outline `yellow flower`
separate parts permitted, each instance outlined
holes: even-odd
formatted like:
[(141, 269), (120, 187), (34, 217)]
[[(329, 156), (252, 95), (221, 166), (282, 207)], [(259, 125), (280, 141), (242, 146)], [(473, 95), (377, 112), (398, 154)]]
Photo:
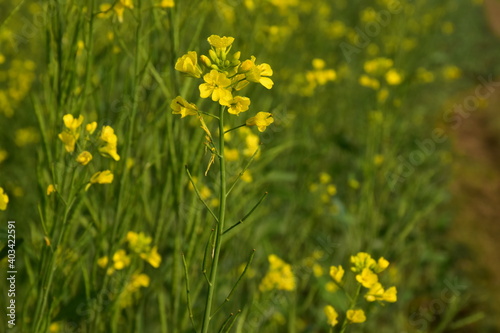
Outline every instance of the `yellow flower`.
[(207, 39), (211, 46), (212, 46), (217, 49), (224, 49), (228, 47), (234, 42), (234, 38), (232, 37), (221, 37), (217, 35), (212, 35)]
[(327, 187), (327, 191), (330, 196), (334, 196), (337, 192), (336, 186), (332, 184), (329, 184)]
[(374, 268), (374, 272), (379, 273), (385, 270), (389, 265), (389, 261), (382, 257), (380, 257), (377, 262), (376, 266)]
[(338, 283), (341, 283), (341, 281), (343, 277), (345, 272), (342, 266), (340, 264), (338, 267), (334, 266), (331, 266), (330, 269), (329, 273), (332, 279)]
[(231, 82), (224, 73), (221, 73), (215, 70), (211, 70), (210, 72), (203, 77), (205, 82), (199, 86), (200, 94), (201, 98), (207, 98), (211, 96), (213, 101), (218, 101), (222, 105), (229, 105), (229, 103), (232, 99), (232, 95), (229, 89)]
[(366, 317), (364, 311), (361, 309), (350, 309), (352, 310), (348, 310), (346, 314), (348, 320), (352, 323), (362, 323), (366, 321)]
[(385, 78), (388, 84), (391, 85), (399, 85), (402, 81), (402, 76), (398, 71), (394, 69), (390, 69), (385, 75)]
[(124, 268), (130, 264), (130, 257), (128, 256), (127, 255), (125, 250), (121, 249), (121, 250), (116, 251), (112, 258), (113, 260), (113, 265), (114, 269), (119, 270), (123, 269)]
[(47, 196), (49, 196), (53, 193), (56, 192), (56, 189), (54, 185), (53, 184), (49, 184), (51, 185), (48, 185), (46, 192)]
[(81, 114), (78, 118), (74, 118), (73, 115), (69, 114), (67, 114), (63, 116), (63, 120), (65, 125), (68, 129), (72, 131), (76, 131), (81, 125), (83, 122), (84, 118)]
[(363, 252), (359, 252), (356, 256), (351, 256), (350, 260), (353, 265), (353, 267), (351, 267), (351, 270), (356, 273), (363, 272), (361, 271), (365, 268), (373, 268), (376, 264), (375, 260), (367, 253)]
[(117, 14), (118, 20), (121, 24), (123, 21), (123, 13), (126, 7), (131, 9), (134, 8), (132, 0), (121, 0), (116, 4), (115, 4), (113, 8), (116, 14)]
[(140, 274), (133, 274), (131, 280), (131, 286), (136, 290), (140, 288), (141, 287), (148, 287), (150, 283), (150, 279), (148, 275), (142, 273)]
[(370, 288), (375, 284), (378, 282), (378, 276), (374, 273), (368, 268), (364, 268), (361, 273), (361, 274), (356, 275), (356, 280), (366, 288)]
[(338, 323), (337, 317), (338, 319), (338, 314), (332, 306), (328, 305), (324, 307), (324, 312), (327, 318), (327, 324), (333, 327)]
[(359, 79), (359, 81), (360, 85), (371, 88), (375, 90), (376, 90), (380, 87), (380, 83), (377, 79), (369, 77), (368, 75), (363, 74)]
[(194, 77), (199, 78), (201, 77), (202, 71), (197, 62), (197, 53), (194, 51), (189, 51), (189, 52), (178, 59), (175, 65), (176, 70)]
[(99, 152), (105, 156), (108, 156), (112, 158), (116, 161), (120, 161), (120, 157), (117, 153), (117, 137), (114, 132), (113, 128), (109, 126), (104, 126), (102, 130), (100, 138), (105, 144), (105, 145), (99, 148)]
[(291, 266), (275, 255), (271, 254), (268, 258), (270, 265), (269, 270), (262, 280), (259, 286), (259, 291), (268, 291), (273, 289), (290, 291), (295, 289), (295, 278), (292, 271)]
[(396, 287), (391, 287), (385, 291), (382, 297), (382, 300), (387, 302), (391, 302), (392, 303), (397, 301), (397, 291)]
[(249, 98), (246, 97), (236, 96), (229, 102), (229, 106), (228, 111), (230, 114), (239, 115), (239, 113), (243, 112), (248, 110), (251, 102)]
[(175, 7), (175, 3), (174, 0), (161, 0), (160, 4), (159, 5), (160, 7), (165, 8), (171, 8)]
[(109, 261), (107, 256), (106, 256), (99, 258), (97, 261), (98, 266), (102, 267), (100, 268), (105, 268), (107, 266), (108, 262)]
[(273, 87), (274, 83), (269, 77), (273, 75), (273, 71), (269, 64), (265, 63), (258, 65), (255, 64), (256, 58), (252, 55), (250, 60), (245, 60), (242, 64), (241, 62), (240, 68), (241, 72), (245, 74), (245, 78), (249, 81), (259, 83), (268, 89), (270, 89)]
[(59, 139), (64, 143), (66, 151), (69, 153), (71, 153), (74, 151), (76, 143), (76, 138), (74, 134), (64, 131), (58, 135)]
[(192, 103), (187, 102), (185, 99), (180, 96), (177, 96), (176, 98), (172, 100), (171, 105), (170, 105), (173, 111), (172, 114), (180, 114), (182, 119), (183, 118), (190, 115), (196, 115), (198, 114), (198, 110), (196, 105)]
[(385, 292), (381, 284), (380, 283), (376, 283), (372, 285), (369, 290), (365, 296), (365, 298), (368, 302), (372, 302), (378, 300), (383, 300), (384, 294)]
[(272, 113), (264, 112), (258, 112), (255, 117), (252, 117), (247, 120), (246, 123), (247, 126), (257, 126), (260, 132), (264, 132), (267, 127), (268, 126), (274, 122), (274, 120), (271, 114)]
[(0, 187), (0, 210), (1, 210), (5, 211), (7, 207), (8, 201), (9, 203), (9, 198), (2, 187)]
[(140, 257), (146, 261), (152, 266), (157, 269), (160, 265), (161, 261), (161, 257), (158, 252), (157, 250), (157, 246), (154, 246), (149, 253), (142, 253), (141, 252)]
[(145, 253), (149, 251), (150, 245), (152, 241), (151, 237), (147, 236), (143, 233), (142, 232), (138, 233), (131, 231), (129, 231), (126, 236), (126, 239), (129, 245), (130, 249), (137, 253)]
[(93, 158), (90, 152), (86, 151), (82, 151), (84, 152), (80, 153), (76, 159), (77, 162), (83, 165), (87, 165), (92, 159)]
[(224, 157), (228, 162), (235, 161), (239, 159), (239, 151), (236, 149), (232, 149), (228, 148), (224, 150)]
[(97, 183), (100, 184), (107, 184), (112, 183), (114, 177), (110, 170), (106, 170), (104, 171), (96, 172), (91, 178), (85, 189), (86, 191), (93, 184)]
[(97, 122), (93, 122), (88, 124), (87, 124), (85, 128), (88, 133), (89, 131), (89, 134), (93, 134), (97, 127)]

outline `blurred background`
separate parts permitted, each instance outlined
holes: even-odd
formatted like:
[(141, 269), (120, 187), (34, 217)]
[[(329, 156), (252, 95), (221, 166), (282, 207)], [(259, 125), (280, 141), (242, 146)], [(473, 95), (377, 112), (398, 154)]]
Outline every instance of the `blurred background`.
[[(222, 302), (246, 264), (250, 251), (256, 249), (253, 261), (230, 301), (213, 321), (222, 326), (228, 314), (239, 310), (232, 332), (329, 332), (323, 309), (328, 303), (345, 310), (349, 299), (330, 289), (329, 266), (344, 265), (348, 276), (349, 257), (361, 251), (390, 261), (383, 282), (398, 287), (397, 303), (365, 304), (366, 323), (348, 326), (350, 332), (500, 332), (500, 209), (500, 49), (500, 2), (496, 0), (431, 1), (427, 0), (311, 1), (288, 0), (140, 1), (3, 0), (0, 4), (0, 185), (9, 201), (0, 213), (0, 249), (7, 244), (7, 220), (16, 220), (17, 252), (17, 332), (192, 332), (185, 289), (186, 271), (191, 284), (194, 319), (199, 324), (204, 304), (205, 283), (202, 268), (213, 222), (194, 192), (183, 167), (188, 164), (205, 201), (218, 210), (217, 167), (204, 174), (211, 155), (205, 152), (204, 135), (195, 119), (171, 114), (170, 101), (180, 94), (205, 112), (216, 112), (211, 104), (199, 97), (198, 81), (173, 70), (177, 59), (189, 51), (208, 54), (207, 36), (234, 36), (233, 50), (271, 66), (274, 88), (251, 85), (244, 92), (252, 101), (249, 113), (272, 112), (275, 122), (264, 132), (248, 129), (232, 132), (227, 144), (233, 155), (228, 159), (228, 174), (235, 178), (248, 163), (256, 147), (262, 147), (229, 198), (228, 218), (237, 222), (267, 190), (269, 194), (248, 220), (225, 238), (221, 259), (218, 298)], [(84, 124), (96, 121), (99, 127), (112, 126), (118, 138), (119, 161), (96, 157), (89, 166), (78, 165), (59, 139), (65, 113), (84, 116)], [(158, 268), (139, 260), (110, 275), (98, 261), (123, 248), (132, 255), (126, 240), (129, 231), (146, 234), (162, 258)], [(275, 255), (291, 266), (295, 281), (294, 290), (265, 290), (261, 284), (269, 269), (268, 256)], [(82, 190), (95, 171), (110, 169), (115, 177), (111, 184), (95, 184), (87, 191)], [(132, 281), (135, 273), (148, 278), (140, 287)], [(243, 114), (230, 120), (235, 127), (247, 118)], [(1, 259), (0, 269), (7, 271), (7, 258)], [(0, 306), (5, 309), (8, 299), (2, 295)], [(0, 327), (7, 327), (5, 316), (0, 316)], [(49, 275), (53, 287), (45, 294)], [(46, 191), (52, 183), (57, 193)]]

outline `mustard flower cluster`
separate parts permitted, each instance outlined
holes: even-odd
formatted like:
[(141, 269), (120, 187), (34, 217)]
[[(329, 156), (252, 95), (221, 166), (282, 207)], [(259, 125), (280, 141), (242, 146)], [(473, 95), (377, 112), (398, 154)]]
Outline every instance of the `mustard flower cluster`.
[(3, 211), (7, 209), (7, 206), (9, 202), (9, 198), (7, 194), (5, 193), (3, 188), (1, 186), (0, 188), (0, 210), (4, 210)]
[[(228, 113), (237, 116), (249, 110), (251, 102), (248, 97), (238, 95), (240, 91), (252, 82), (260, 84), (270, 90), (274, 84), (271, 78), (273, 71), (268, 63), (257, 64), (255, 56), (240, 62), (240, 51), (230, 54), (234, 37), (221, 37), (217, 35), (212, 35), (207, 39), (212, 48), (208, 51), (208, 56), (204, 55), (199, 56), (195, 51), (190, 51), (178, 59), (175, 65), (176, 70), (194, 78), (203, 79), (203, 83), (199, 85), (200, 98), (208, 98), (226, 108)], [(187, 116), (203, 114), (194, 103), (190, 103), (181, 96), (177, 96), (170, 104), (174, 114), (179, 114), (182, 118)], [(275, 120), (269, 112), (259, 112), (245, 121), (245, 126), (256, 126), (261, 133)]]
[(262, 280), (259, 286), (259, 290), (263, 292), (273, 290), (280, 290), (291, 291), (295, 289), (296, 285), (295, 278), (290, 264), (288, 264), (281, 259), (277, 255), (271, 254), (268, 259), (270, 265), (269, 270)]
[[(162, 259), (158, 252), (157, 246), (151, 247), (152, 239), (150, 236), (146, 236), (143, 232), (139, 233), (129, 231), (126, 236), (126, 240), (128, 244), (129, 251), (133, 254), (141, 258), (155, 268), (159, 267)], [(99, 258), (97, 262), (100, 267), (105, 268), (107, 267), (107, 274), (111, 276), (115, 271), (124, 269), (131, 264), (131, 256), (123, 249), (119, 249), (112, 255), (112, 263), (110, 263), (109, 258), (106, 256)]]
[[(380, 303), (387, 302), (392, 303), (397, 301), (397, 291), (395, 286), (385, 289), (379, 281), (379, 274), (388, 268), (389, 263), (385, 258), (381, 257), (377, 260), (373, 259), (368, 253), (362, 252), (350, 257), (351, 265), (351, 271), (355, 273), (355, 278), (358, 284), (358, 290), (353, 297), (349, 297), (353, 300), (345, 315), (343, 327), (348, 324), (358, 323), (362, 323), (366, 321), (366, 316), (363, 309), (358, 308), (358, 299), (362, 287), (367, 290), (363, 298), (368, 302), (372, 302), (376, 301)], [(331, 266), (329, 273), (332, 281), (325, 286), (328, 291), (333, 292), (343, 288), (343, 280), (345, 272), (342, 266)], [(324, 307), (324, 312), (327, 318), (327, 324), (333, 327), (338, 324), (338, 313), (333, 306), (329, 305)]]
[[(84, 118), (82, 115), (75, 117), (70, 114), (63, 115), (64, 129), (58, 136), (64, 145), (65, 151), (70, 154), (76, 154), (75, 161), (82, 166), (88, 165), (94, 158), (92, 153), (85, 148), (89, 145), (93, 147), (98, 147), (97, 152), (104, 157), (119, 161), (120, 157), (117, 151), (118, 138), (111, 126), (103, 126), (100, 132), (96, 134), (97, 122), (90, 122), (83, 126)], [(97, 171), (92, 175), (85, 188), (86, 191), (92, 184), (107, 184), (112, 183), (114, 176), (110, 170)], [(54, 184), (50, 184), (47, 189), (47, 196), (58, 190)]]

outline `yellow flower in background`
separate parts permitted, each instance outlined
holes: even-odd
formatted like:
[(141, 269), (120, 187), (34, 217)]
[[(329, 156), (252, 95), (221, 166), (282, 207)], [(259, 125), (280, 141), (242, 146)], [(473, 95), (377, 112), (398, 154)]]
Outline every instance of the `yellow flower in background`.
[(121, 24), (123, 21), (123, 15), (125, 8), (133, 9), (134, 8), (132, 0), (119, 0), (119, 2), (114, 5), (113, 9), (115, 12), (118, 18), (118, 20)]
[(202, 71), (198, 64), (198, 59), (196, 51), (190, 51), (178, 59), (175, 65), (175, 70), (189, 75), (197, 78), (201, 78)]
[(377, 300), (382, 300), (384, 295), (385, 291), (380, 283), (375, 283), (375, 284), (371, 286), (368, 292), (366, 293), (365, 298), (368, 302), (373, 302)]
[(352, 310), (348, 310), (346, 314), (348, 320), (352, 323), (362, 323), (366, 321), (366, 317), (364, 311), (361, 309), (350, 309)]
[(170, 105), (173, 111), (172, 114), (180, 114), (182, 119), (183, 118), (192, 115), (197, 115), (198, 113), (198, 109), (196, 105), (192, 103), (187, 102), (185, 99), (180, 96), (177, 96), (173, 101), (172, 99), (171, 105)]
[(356, 280), (366, 288), (370, 288), (375, 284), (378, 282), (378, 278), (377, 274), (373, 273), (369, 268), (364, 268), (360, 274), (356, 275)]
[(247, 118), (246, 125), (249, 126), (257, 126), (257, 127), (260, 132), (264, 132), (268, 126), (274, 122), (274, 120), (271, 113), (267, 112), (258, 112), (255, 116), (248, 119)]
[(85, 152), (80, 153), (76, 159), (77, 162), (83, 165), (87, 165), (92, 159), (93, 158), (90, 152), (87, 151), (83, 151)]
[(160, 265), (161, 261), (161, 257), (158, 252), (157, 250), (157, 246), (154, 246), (149, 253), (142, 253), (141, 252), (140, 257), (146, 261), (152, 266), (157, 269)]
[(109, 260), (107, 256), (106, 256), (99, 258), (97, 261), (98, 266), (102, 267), (100, 268), (105, 268), (108, 264)]
[(392, 303), (397, 301), (397, 291), (396, 287), (391, 287), (385, 291), (382, 297), (383, 301), (389, 302), (393, 302)]
[(8, 152), (5, 150), (0, 149), (0, 163), (1, 163), (6, 160), (8, 156)]
[(340, 284), (344, 275), (345, 272), (342, 266), (340, 264), (337, 268), (337, 266), (331, 266), (329, 272), (330, 277), (335, 281)]
[(56, 192), (56, 189), (54, 185), (53, 184), (49, 184), (51, 185), (48, 185), (46, 192), (47, 196), (49, 196), (53, 193)]
[(262, 280), (259, 286), (259, 291), (269, 291), (274, 289), (278, 290), (282, 290), (291, 291), (295, 289), (295, 278), (292, 271), (291, 266), (275, 255), (271, 254), (268, 259), (270, 266), (269, 270)]
[(210, 72), (203, 77), (205, 82), (199, 86), (200, 94), (201, 98), (207, 98), (211, 96), (213, 101), (218, 101), (222, 105), (229, 105), (229, 103), (232, 99), (232, 95), (229, 89), (231, 82), (224, 73), (221, 73), (215, 70), (211, 70)]
[(112, 183), (114, 176), (110, 170), (106, 170), (104, 171), (96, 172), (91, 178), (85, 189), (86, 191), (93, 184), (107, 184)]
[(356, 273), (360, 273), (365, 268), (370, 268), (375, 266), (376, 265), (376, 261), (367, 253), (363, 252), (358, 252), (355, 256), (351, 256), (350, 260), (353, 265), (353, 267), (351, 267), (351, 270)]
[(67, 152), (70, 153), (74, 152), (75, 147), (76, 143), (76, 138), (74, 134), (66, 132), (63, 132), (58, 135), (59, 138), (63, 143)]
[(251, 56), (251, 59), (243, 61), (240, 66), (240, 71), (245, 74), (246, 80), (253, 82), (259, 83), (268, 89), (270, 89), (273, 87), (274, 83), (269, 77), (273, 75), (273, 71), (269, 64), (265, 63), (258, 65), (255, 64), (256, 58), (253, 56)]
[(0, 210), (5, 211), (9, 202), (9, 198), (7, 194), (5, 193), (3, 188), (1, 186), (0, 189)]
[(141, 253), (148, 252), (150, 248), (150, 245), (152, 241), (152, 237), (148, 236), (147, 236), (143, 233), (142, 232), (138, 233), (131, 231), (129, 231), (126, 236), (126, 239), (129, 245), (130, 249), (137, 253)]
[(229, 102), (229, 106), (228, 111), (230, 114), (239, 115), (239, 113), (247, 111), (251, 102), (249, 98), (246, 97), (236, 96)]
[(217, 35), (212, 35), (207, 39), (210, 45), (217, 49), (224, 49), (224, 50), (228, 47), (234, 42), (234, 38), (232, 37), (221, 37)]
[(379, 89), (380, 85), (380, 83), (377, 79), (369, 77), (368, 75), (363, 74), (359, 79), (359, 81), (358, 81), (360, 85), (371, 88), (375, 90)]
[(175, 7), (175, 3), (174, 0), (161, 0), (159, 6), (163, 8), (171, 8)]
[(399, 71), (398, 71), (395, 69), (391, 69), (386, 73), (385, 78), (386, 80), (389, 85), (399, 85), (402, 81), (402, 76)]
[(444, 67), (442, 71), (444, 78), (448, 80), (454, 80), (460, 78), (462, 74), (462, 71), (456, 66), (451, 65)]
[(135, 289), (139, 289), (141, 287), (148, 287), (150, 283), (150, 279), (148, 275), (142, 273), (140, 274), (133, 274), (132, 276), (130, 285), (134, 287)]
[(334, 327), (338, 322), (338, 314), (332, 306), (328, 305), (324, 307), (324, 312), (327, 318), (327, 321), (328, 325)]
[(379, 273), (383, 271), (388, 267), (390, 263), (385, 258), (381, 257), (380, 257), (377, 262), (377, 263), (373, 269), (375, 273)]
[(89, 134), (93, 134), (97, 127), (97, 122), (94, 122), (87, 124), (85, 128), (86, 130)]
[(130, 257), (127, 255), (125, 250), (121, 249), (117, 251), (116, 251), (113, 256), (113, 265), (114, 269), (119, 270), (120, 270), (124, 268), (130, 264)]
[(224, 152), (224, 157), (227, 161), (231, 162), (232, 161), (237, 161), (239, 158), (239, 153), (238, 149), (236, 149), (226, 148)]
[(100, 138), (105, 144), (106, 145), (99, 147), (99, 152), (105, 156), (108, 156), (114, 159), (115, 161), (119, 161), (120, 157), (117, 153), (117, 137), (112, 127), (108, 126), (104, 126), (102, 130)]

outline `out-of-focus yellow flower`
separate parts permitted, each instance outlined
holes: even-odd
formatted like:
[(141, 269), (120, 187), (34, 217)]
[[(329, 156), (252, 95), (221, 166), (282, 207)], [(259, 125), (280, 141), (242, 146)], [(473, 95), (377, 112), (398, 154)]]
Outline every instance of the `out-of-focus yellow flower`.
[(119, 270), (120, 270), (126, 267), (130, 264), (130, 257), (127, 255), (125, 250), (121, 249), (117, 251), (116, 251), (113, 256), (113, 265), (114, 269)]
[(148, 252), (152, 241), (152, 237), (148, 236), (143, 233), (142, 232), (138, 233), (131, 231), (129, 231), (126, 236), (126, 239), (129, 245), (130, 249), (137, 253), (139, 253)]
[(121, 24), (123, 21), (123, 15), (125, 8), (133, 9), (134, 8), (132, 0), (119, 0), (119, 2), (114, 5), (113, 9), (115, 12), (118, 18), (118, 20)]
[(324, 312), (327, 318), (327, 321), (328, 325), (334, 327), (338, 322), (338, 314), (334, 308), (333, 307), (333, 306), (328, 305), (324, 307)]
[(117, 153), (117, 137), (112, 127), (110, 126), (104, 126), (102, 130), (100, 138), (105, 144), (99, 148), (99, 152), (105, 156), (108, 156), (112, 158), (116, 161), (120, 161), (120, 157)]
[(178, 59), (175, 65), (176, 70), (194, 77), (199, 78), (201, 77), (202, 71), (197, 62), (198, 62), (197, 53), (194, 51), (189, 51), (189, 52)]
[(387, 302), (392, 302), (392, 303), (397, 301), (397, 290), (395, 286), (388, 288), (384, 293), (382, 299)]
[(445, 79), (450, 80), (454, 80), (460, 78), (462, 74), (462, 72), (458, 67), (451, 65), (450, 65), (443, 68), (443, 75)]
[(233, 149), (227, 148), (224, 151), (224, 157), (228, 162), (235, 161), (239, 159), (239, 152), (237, 149)]
[(199, 86), (200, 94), (201, 98), (207, 98), (211, 96), (213, 101), (218, 101), (222, 105), (229, 105), (229, 103), (232, 99), (232, 95), (229, 89), (231, 82), (224, 73), (221, 73), (215, 70), (211, 70), (210, 72), (203, 77), (205, 82)]
[(148, 287), (150, 283), (150, 279), (148, 275), (144, 274), (140, 273), (142, 274), (134, 274), (132, 275), (131, 284), (134, 288), (138, 289), (141, 287)]
[(229, 106), (228, 111), (230, 114), (239, 115), (239, 113), (247, 111), (251, 102), (249, 98), (246, 97), (236, 96), (229, 102)]
[(163, 8), (171, 8), (175, 7), (175, 3), (174, 0), (161, 0), (159, 6)]
[(337, 268), (337, 266), (331, 266), (329, 272), (330, 277), (339, 284), (341, 283), (343, 277), (345, 272), (342, 266), (340, 264)]
[(350, 321), (352, 323), (362, 323), (366, 321), (366, 317), (364, 311), (361, 309), (350, 309), (352, 310), (348, 310), (346, 314), (348, 321)]
[(364, 71), (368, 74), (376, 75), (385, 72), (393, 66), (393, 60), (389, 58), (388, 58), (381, 57), (366, 61), (364, 64)]
[(249, 170), (245, 170), (243, 174), (242, 174), (240, 179), (244, 182), (246, 183), (250, 183), (254, 180), (253, 179), (251, 172)]
[(76, 139), (75, 135), (67, 132), (63, 132), (58, 135), (58, 136), (60, 140), (64, 143), (65, 148), (68, 153), (72, 153), (74, 150), (76, 143)]
[(370, 268), (375, 267), (376, 263), (376, 262), (368, 253), (364, 252), (360, 252), (355, 255), (356, 256), (351, 256), (350, 260), (353, 265), (351, 269), (353, 272), (358, 273), (362, 272), (364, 268)]
[(66, 127), (71, 131), (76, 131), (81, 125), (83, 122), (84, 118), (81, 114), (78, 118), (74, 118), (73, 115), (69, 114), (67, 114), (63, 116), (63, 120)]
[(370, 288), (375, 284), (378, 282), (378, 278), (377, 274), (373, 273), (369, 268), (364, 268), (360, 274), (356, 275), (356, 280), (366, 288)]
[(240, 71), (245, 74), (246, 81), (254, 82), (259, 83), (268, 89), (271, 89), (275, 83), (269, 78), (273, 75), (273, 71), (269, 64), (265, 63), (257, 65), (255, 64), (256, 58), (253, 56), (251, 56), (251, 59), (245, 60), (240, 66)]
[(28, 128), (23, 128), (16, 130), (15, 135), (14, 141), (17, 146), (19, 147), (23, 147), (27, 145), (37, 143), (39, 140), (39, 135), (36, 129), (32, 127), (26, 127)]
[(157, 246), (154, 246), (149, 253), (142, 253), (141, 252), (140, 257), (146, 261), (152, 266), (157, 269), (160, 265), (161, 261), (161, 257), (158, 252), (157, 250)]
[(323, 276), (324, 272), (323, 267), (320, 265), (316, 263), (314, 263), (312, 267), (313, 273), (315, 277), (319, 277)]
[(198, 109), (196, 105), (192, 103), (187, 102), (185, 99), (180, 96), (177, 96), (176, 98), (172, 100), (171, 105), (170, 105), (172, 109), (172, 114), (180, 114), (182, 119), (183, 118), (190, 115), (197, 115), (198, 113)]
[(87, 124), (85, 128), (86, 130), (89, 134), (93, 134), (97, 127), (97, 122), (92, 122), (88, 124)]
[(80, 153), (76, 159), (77, 162), (83, 165), (87, 165), (92, 159), (93, 158), (91, 153), (87, 151), (82, 151), (84, 152)]
[(331, 181), (331, 177), (328, 173), (324, 172), (321, 172), (320, 175), (319, 180), (320, 178), (320, 183), (322, 184), (326, 184), (330, 182)]
[(95, 173), (91, 178), (85, 189), (86, 191), (93, 184), (107, 184), (112, 183), (114, 176), (110, 170), (103, 170), (105, 171), (100, 171)]
[(102, 257), (97, 260), (97, 264), (102, 268), (105, 268), (107, 266), (108, 262), (109, 261), (107, 256), (103, 256), (105, 257)]
[(0, 163), (1, 163), (7, 159), (8, 155), (7, 151), (0, 149)]
[(359, 81), (358, 81), (360, 85), (371, 88), (375, 90), (379, 89), (380, 85), (380, 83), (377, 79), (369, 77), (368, 75), (363, 74), (359, 79)]
[(5, 211), (9, 202), (9, 198), (7, 194), (5, 193), (3, 188), (1, 186), (0, 188), (0, 210), (1, 210)]
[(386, 73), (385, 78), (386, 80), (389, 85), (399, 85), (402, 81), (402, 75), (395, 69), (391, 69)]
[(48, 185), (46, 192), (47, 196), (49, 196), (53, 193), (56, 192), (56, 189), (54, 185), (53, 184), (49, 184), (51, 185)]
[(291, 266), (275, 255), (271, 254), (268, 258), (270, 265), (269, 270), (262, 280), (259, 286), (259, 291), (268, 291), (273, 289), (290, 291), (295, 289), (295, 278), (292, 271)]
[(258, 112), (255, 116), (250, 118), (246, 120), (246, 125), (249, 126), (257, 126), (257, 127), (260, 132), (264, 132), (268, 126), (274, 122), (274, 120), (271, 113), (267, 112)]

